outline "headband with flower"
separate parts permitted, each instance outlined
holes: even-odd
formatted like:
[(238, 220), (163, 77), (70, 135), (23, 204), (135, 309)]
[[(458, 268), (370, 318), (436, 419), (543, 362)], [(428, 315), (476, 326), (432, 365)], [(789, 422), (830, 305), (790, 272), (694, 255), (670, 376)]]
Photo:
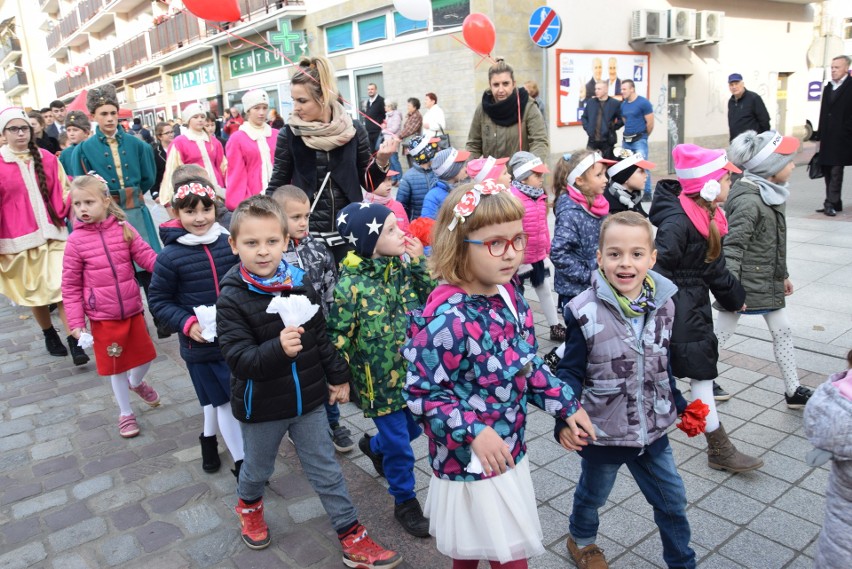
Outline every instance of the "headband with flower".
[(105, 185), (108, 185), (106, 180), (96, 172), (92, 170), (93, 171), (88, 171), (86, 175), (94, 178)]
[(183, 185), (177, 188), (173, 199), (184, 199), (190, 194), (194, 194), (200, 196), (207, 196), (210, 200), (215, 200), (216, 195), (214, 190), (211, 187), (195, 182), (189, 184)]
[(453, 231), (459, 222), (464, 223), (466, 217), (471, 215), (479, 203), (482, 195), (491, 195), (508, 191), (504, 185), (496, 182), (492, 179), (486, 179), (482, 183), (474, 185), (472, 189), (466, 192), (459, 201), (453, 208), (454, 217), (448, 227), (448, 231)]

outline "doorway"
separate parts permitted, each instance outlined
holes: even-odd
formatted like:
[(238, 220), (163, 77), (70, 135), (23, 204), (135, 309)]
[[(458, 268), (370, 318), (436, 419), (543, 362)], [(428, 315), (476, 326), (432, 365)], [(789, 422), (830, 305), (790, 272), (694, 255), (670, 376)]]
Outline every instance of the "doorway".
[(685, 103), (686, 91), (685, 86), (687, 75), (669, 75), (668, 78), (667, 130), (668, 160), (668, 174), (675, 174), (675, 169), (671, 151), (684, 139), (685, 121)]

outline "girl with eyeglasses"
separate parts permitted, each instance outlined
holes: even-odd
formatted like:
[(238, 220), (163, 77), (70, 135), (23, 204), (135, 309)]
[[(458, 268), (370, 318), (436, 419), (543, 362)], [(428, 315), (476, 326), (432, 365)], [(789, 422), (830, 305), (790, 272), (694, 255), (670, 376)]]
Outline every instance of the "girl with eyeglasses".
[(0, 266), (0, 293), (16, 304), (30, 308), (37, 323), (43, 331), (47, 350), (51, 355), (65, 357), (68, 352), (51, 320), (49, 305), (55, 304), (68, 336), (68, 341), (75, 365), (84, 365), (90, 358), (78, 346), (71, 333), (62, 301), (61, 286), (62, 262), (68, 235), (65, 219), (69, 212), (68, 205), (63, 198), (63, 189), (68, 179), (58, 159), (51, 153), (37, 147), (27, 114), (20, 108), (11, 107), (0, 111), (0, 130), (7, 143), (0, 150)]
[(429, 262), (433, 278), (445, 281), (432, 292), (424, 307), (411, 313), (408, 340), (400, 350), (409, 363), (404, 391), (410, 411), (421, 423), (429, 440), (430, 463), (433, 469), (425, 510), (438, 550), (453, 559), (452, 569), (477, 568), (480, 559), (488, 559), (492, 568), (525, 569), (528, 558), (544, 552), (524, 436), (528, 402), (565, 421), (574, 433), (595, 433), (584, 410), (580, 408), (572, 390), (553, 375), (538, 356), (533, 313), (523, 296), (510, 282), (521, 264), (529, 238), (523, 231), (524, 206), (506, 187), (488, 178), (481, 183), (458, 186), (444, 201), (433, 229), (433, 250)]

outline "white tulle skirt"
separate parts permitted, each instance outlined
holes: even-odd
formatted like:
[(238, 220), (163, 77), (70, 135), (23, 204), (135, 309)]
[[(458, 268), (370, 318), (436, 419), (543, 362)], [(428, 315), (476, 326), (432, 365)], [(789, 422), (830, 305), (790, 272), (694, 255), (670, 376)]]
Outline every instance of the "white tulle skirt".
[(434, 476), (431, 479), (424, 514), (430, 518), (430, 534), (436, 538), (437, 549), (443, 554), (455, 559), (481, 559), (494, 560), (504, 563), (514, 560), (529, 558), (543, 553), (542, 535), (528, 460), (525, 456), (514, 468), (499, 476), (488, 479), (470, 482), (444, 480)]

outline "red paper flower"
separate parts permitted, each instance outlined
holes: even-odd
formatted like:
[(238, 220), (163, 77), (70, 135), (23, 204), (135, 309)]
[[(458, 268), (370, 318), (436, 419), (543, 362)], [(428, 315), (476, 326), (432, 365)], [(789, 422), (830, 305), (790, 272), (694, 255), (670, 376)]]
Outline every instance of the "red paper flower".
[(432, 218), (421, 217), (412, 221), (409, 226), (409, 232), (415, 237), (419, 239), (424, 246), (428, 246), (431, 245), (431, 233), (435, 222)]
[(698, 398), (688, 405), (681, 416), (681, 420), (676, 426), (687, 434), (688, 437), (694, 437), (704, 432), (706, 425), (706, 418), (709, 413), (709, 407)]

